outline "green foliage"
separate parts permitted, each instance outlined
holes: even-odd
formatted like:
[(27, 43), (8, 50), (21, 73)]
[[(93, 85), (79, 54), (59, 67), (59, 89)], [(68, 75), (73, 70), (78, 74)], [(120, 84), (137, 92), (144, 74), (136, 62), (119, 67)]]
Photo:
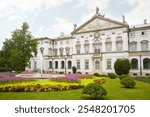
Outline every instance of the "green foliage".
[(82, 72), (77, 72), (77, 74), (82, 74)]
[(124, 74), (117, 77), (121, 80), (126, 77), (131, 77), (129, 75), (125, 74)]
[(100, 74), (99, 73), (95, 73), (92, 75), (99, 77), (100, 77)]
[(64, 72), (59, 72), (59, 74), (64, 74)]
[(72, 68), (72, 72), (75, 74), (77, 70), (77, 69), (74, 65)]
[(96, 83), (92, 83), (88, 84), (88, 85), (84, 87), (82, 93), (84, 94), (86, 94), (91, 95), (89, 96), (93, 99), (99, 99), (103, 97), (101, 96), (106, 96), (107, 92), (103, 87)]
[(110, 79), (114, 79), (118, 76), (116, 74), (112, 73), (108, 73), (108, 77), (112, 78)]
[(27, 23), (23, 23), (21, 29), (17, 29), (13, 31), (10, 39), (6, 39), (4, 43), (3, 42), (3, 47), (1, 52), (0, 53), (0, 67), (10, 68), (9, 69), (17, 71), (21, 71), (25, 70), (25, 68), (28, 64), (29, 59), (33, 56), (32, 53), (37, 54), (37, 45), (38, 43), (36, 39), (35, 40), (29, 31), (28, 32), (29, 26)]
[(119, 75), (128, 74), (131, 66), (130, 61), (127, 59), (117, 59), (115, 63), (114, 64), (114, 68), (117, 75)]
[(132, 78), (128, 77), (124, 77), (121, 81), (120, 83), (126, 88), (134, 88), (136, 84), (134, 80)]
[(57, 91), (63, 91), (67, 90), (78, 89), (83, 88), (83, 85), (67, 85), (69, 86), (55, 85), (56, 86), (52, 85), (44, 85), (36, 84), (38, 85), (34, 85), (20, 86), (10, 86), (0, 87), (0, 92), (42, 92)]

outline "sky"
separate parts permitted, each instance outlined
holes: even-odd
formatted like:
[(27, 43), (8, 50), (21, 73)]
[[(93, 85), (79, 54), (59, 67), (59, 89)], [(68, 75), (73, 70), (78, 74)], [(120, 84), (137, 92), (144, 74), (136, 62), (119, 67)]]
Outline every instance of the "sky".
[(148, 23), (150, 23), (150, 9), (149, 11), (150, 0), (0, 0), (0, 49), (2, 48), (3, 44), (3, 43), (7, 38), (11, 38), (11, 32), (16, 29), (21, 27), (21, 26), (23, 22), (27, 22), (29, 24), (30, 28), (31, 29), (29, 29), (33, 36), (37, 38), (42, 37), (48, 37), (52, 38), (60, 35), (61, 31), (65, 34), (70, 34), (73, 30), (73, 25), (76, 24), (79, 26), (88, 20), (93, 16), (94, 16), (96, 7), (98, 6), (100, 10), (100, 12), (103, 16), (105, 13), (105, 17), (113, 19), (118, 21), (122, 21), (122, 14), (126, 15), (125, 16), (126, 21), (129, 25), (142, 24), (144, 19), (147, 19)]

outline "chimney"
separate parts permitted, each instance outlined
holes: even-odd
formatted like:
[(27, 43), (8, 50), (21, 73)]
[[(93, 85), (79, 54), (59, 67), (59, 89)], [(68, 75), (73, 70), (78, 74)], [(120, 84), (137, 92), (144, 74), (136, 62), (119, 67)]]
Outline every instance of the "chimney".
[(147, 24), (147, 19), (144, 19), (144, 24)]

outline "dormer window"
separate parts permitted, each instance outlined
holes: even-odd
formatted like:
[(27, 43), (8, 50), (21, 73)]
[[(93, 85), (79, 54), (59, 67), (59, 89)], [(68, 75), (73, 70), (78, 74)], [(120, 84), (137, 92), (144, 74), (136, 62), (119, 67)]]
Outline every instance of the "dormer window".
[(146, 35), (146, 31), (142, 31), (141, 34), (142, 36)]

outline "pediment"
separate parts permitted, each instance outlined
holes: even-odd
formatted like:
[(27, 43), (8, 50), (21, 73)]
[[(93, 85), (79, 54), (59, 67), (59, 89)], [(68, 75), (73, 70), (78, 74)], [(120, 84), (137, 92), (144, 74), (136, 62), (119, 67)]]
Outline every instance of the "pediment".
[(95, 16), (82, 25), (75, 30), (74, 31), (73, 33), (79, 33), (98, 30), (108, 29), (117, 28), (125, 26), (129, 26), (125, 23), (122, 23), (117, 21), (106, 18), (102, 16)]

